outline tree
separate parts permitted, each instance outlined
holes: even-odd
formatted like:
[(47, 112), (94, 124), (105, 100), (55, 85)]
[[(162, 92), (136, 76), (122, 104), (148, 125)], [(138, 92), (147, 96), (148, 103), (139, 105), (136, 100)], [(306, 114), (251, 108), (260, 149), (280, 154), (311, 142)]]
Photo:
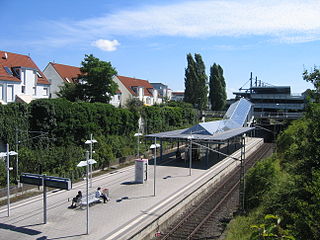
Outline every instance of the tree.
[(185, 84), (184, 101), (188, 103), (194, 104), (194, 96), (193, 92), (195, 87), (196, 77), (196, 64), (191, 54), (189, 53), (187, 56), (187, 67), (185, 70)]
[(96, 102), (109, 103), (113, 94), (114, 96), (118, 88), (117, 84), (111, 78), (118, 73), (112, 66), (110, 62), (102, 61), (90, 54), (91, 55), (85, 55), (84, 59), (81, 63), (82, 67), (80, 69), (81, 73), (78, 77), (78, 81), (75, 83), (66, 84), (60, 88), (58, 96), (66, 99), (70, 101), (78, 101), (78, 100), (90, 102)]
[(91, 55), (85, 55), (85, 59), (82, 62), (82, 67), (80, 68), (81, 74), (79, 77), (81, 80), (84, 87), (84, 92), (86, 100), (90, 102), (99, 102), (108, 103), (113, 95), (115, 95), (116, 91), (118, 87), (116, 83), (111, 78), (118, 73), (112, 66), (110, 62), (102, 61), (90, 54)]
[(208, 92), (207, 85), (207, 76), (205, 72), (205, 67), (204, 63), (200, 54), (195, 54), (195, 60), (190, 53), (187, 56), (187, 63), (188, 61), (187, 67), (185, 70), (185, 92), (184, 101), (193, 104), (193, 106), (201, 110), (205, 109), (207, 105), (207, 96)]
[(265, 223), (251, 226), (254, 232), (252, 234), (250, 238), (250, 240), (262, 240), (267, 239), (271, 240), (284, 239), (288, 239), (295, 240), (295, 239), (291, 234), (289, 230), (283, 229), (280, 225), (281, 219), (277, 216), (269, 214), (267, 214), (264, 218)]
[(196, 66), (197, 79), (196, 82), (196, 87), (195, 90), (194, 88), (196, 100), (195, 98), (195, 103), (198, 109), (201, 110), (205, 109), (207, 107), (208, 95), (208, 91), (207, 82), (208, 78), (205, 72), (205, 65), (200, 54), (195, 54)]
[(63, 98), (72, 102), (78, 101), (80, 100), (84, 100), (84, 90), (83, 85), (79, 84), (71, 83), (66, 83), (58, 88), (60, 88), (60, 89), (58, 93), (57, 92), (58, 97)]
[(209, 97), (211, 105), (211, 109), (216, 111), (223, 110), (226, 104), (226, 100), (227, 96), (226, 93), (226, 86), (225, 81), (223, 75), (223, 70), (221, 66), (215, 63), (214, 64), (210, 69), (210, 77), (209, 84), (210, 90)]
[(313, 70), (314, 71), (309, 73), (306, 69), (303, 73), (303, 79), (308, 82), (311, 82), (314, 86), (315, 90), (314, 91), (315, 95), (315, 99), (319, 104), (320, 100), (320, 69), (318, 67), (314, 66)]

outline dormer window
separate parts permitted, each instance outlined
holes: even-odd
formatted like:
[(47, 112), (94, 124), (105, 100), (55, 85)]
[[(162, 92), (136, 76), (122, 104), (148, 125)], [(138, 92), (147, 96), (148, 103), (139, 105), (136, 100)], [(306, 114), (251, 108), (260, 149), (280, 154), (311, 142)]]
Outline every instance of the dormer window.
[(8, 74), (13, 75), (13, 73), (9, 67), (4, 67), (4, 68)]
[(12, 67), (13, 73), (13, 75), (16, 77), (20, 78), (20, 68), (18, 67), (14, 67), (13, 69)]
[(42, 76), (37, 70), (36, 72), (37, 76), (40, 78), (42, 78)]
[(137, 91), (138, 87), (134, 86), (131, 87), (134, 92), (137, 93)]

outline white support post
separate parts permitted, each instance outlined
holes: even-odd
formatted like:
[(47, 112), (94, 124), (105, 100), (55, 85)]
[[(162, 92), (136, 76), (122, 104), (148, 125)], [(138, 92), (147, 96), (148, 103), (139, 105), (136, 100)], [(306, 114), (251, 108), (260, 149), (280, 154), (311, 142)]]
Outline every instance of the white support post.
[[(90, 159), (93, 159), (93, 145), (92, 147), (93, 141), (93, 136), (94, 135), (90, 134)], [(92, 188), (92, 177), (93, 179), (92, 174), (92, 164), (90, 164), (90, 188)]]
[(156, 196), (156, 163), (157, 165), (156, 156), (156, 152), (157, 144), (156, 139), (155, 137), (155, 141), (154, 145), (155, 143), (154, 152), (154, 196)]
[(7, 178), (7, 215), (9, 218), (10, 214), (10, 172), (9, 155), (9, 144), (6, 144), (6, 162)]
[(86, 163), (87, 161), (86, 170), (86, 205), (87, 203), (86, 212), (86, 233), (88, 236), (89, 232), (89, 178), (88, 180), (89, 174), (89, 153), (90, 152), (86, 151)]

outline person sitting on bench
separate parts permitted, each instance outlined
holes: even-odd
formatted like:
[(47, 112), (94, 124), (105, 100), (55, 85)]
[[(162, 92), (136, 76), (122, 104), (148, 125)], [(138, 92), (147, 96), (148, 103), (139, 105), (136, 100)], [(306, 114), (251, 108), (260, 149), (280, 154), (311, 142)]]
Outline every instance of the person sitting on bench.
[(102, 198), (104, 203), (106, 203), (106, 200), (109, 201), (108, 197), (103, 193), (102, 194), (101, 189), (102, 188), (98, 187), (96, 192), (95, 195), (96, 198)]
[(78, 201), (79, 202), (81, 200), (82, 196), (82, 192), (80, 191), (78, 191), (78, 194), (72, 199), (72, 203), (70, 207), (68, 208), (75, 208)]

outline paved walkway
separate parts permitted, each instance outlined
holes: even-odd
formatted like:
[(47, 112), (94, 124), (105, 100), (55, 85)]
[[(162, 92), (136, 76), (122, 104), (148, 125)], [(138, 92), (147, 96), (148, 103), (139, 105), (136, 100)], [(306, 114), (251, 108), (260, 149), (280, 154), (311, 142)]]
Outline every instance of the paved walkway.
[[(94, 191), (99, 186), (109, 188), (111, 200), (105, 204), (102, 203), (89, 207), (90, 213), (89, 235), (86, 235), (86, 209), (67, 209), (70, 204), (67, 200), (72, 198), (80, 190), (85, 194), (85, 182), (75, 184), (71, 191), (62, 191), (48, 192), (48, 223), (43, 225), (43, 207), (42, 196), (38, 196), (12, 204), (11, 207), (11, 216), (7, 217), (6, 206), (0, 207), (0, 239), (36, 239), (40, 240), (49, 239), (127, 239), (162, 213), (174, 204), (199, 186), (202, 182), (216, 174), (224, 168), (222, 162), (215, 165), (208, 170), (204, 170), (195, 163), (190, 177), (189, 170), (183, 162), (178, 163), (173, 158), (168, 162), (156, 168), (156, 196), (153, 196), (154, 190), (153, 169), (153, 165), (149, 165), (148, 180), (143, 184), (134, 184), (134, 167), (132, 166), (117, 170), (108, 174), (94, 178), (93, 187), (89, 191)], [(258, 144), (262, 143), (262, 139), (248, 138), (246, 149), (247, 155)], [(239, 158), (239, 150), (232, 155)]]

